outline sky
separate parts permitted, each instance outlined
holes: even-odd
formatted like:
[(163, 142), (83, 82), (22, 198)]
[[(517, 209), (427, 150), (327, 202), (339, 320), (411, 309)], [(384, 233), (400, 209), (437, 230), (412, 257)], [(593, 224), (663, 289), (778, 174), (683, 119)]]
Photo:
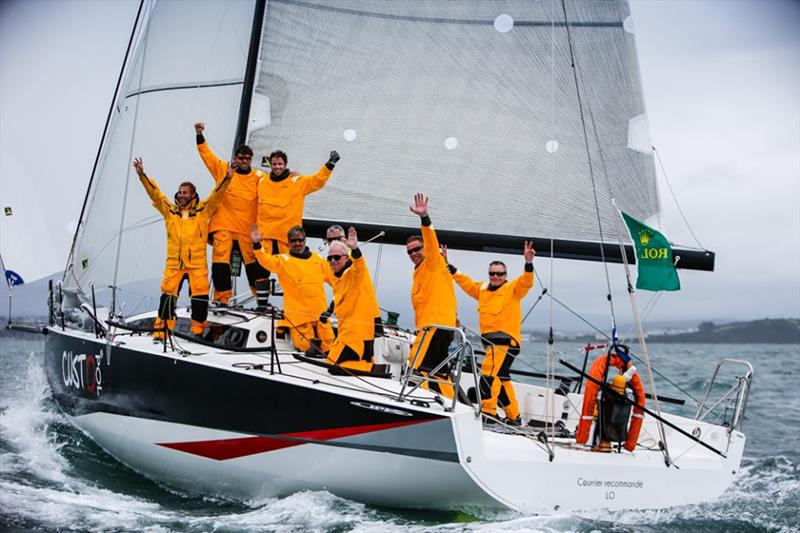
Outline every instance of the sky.
[[(659, 295), (655, 307), (645, 315), (653, 321), (723, 321), (800, 316), (800, 1), (690, 1), (634, 0), (631, 6), (651, 135), (679, 204), (702, 246), (717, 252), (715, 273), (681, 271), (682, 291)], [(0, 1), (0, 205), (13, 208), (13, 216), (0, 216), (3, 258), (13, 257), (28, 270), (43, 276), (52, 265), (63, 268), (135, 14), (138, 2), (97, 0), (91, 1)], [(609, 313), (602, 265), (549, 260), (541, 256), (535, 261), (540, 282), (525, 302), (524, 310), (529, 309), (544, 283), (568, 307), (602, 328), (608, 328)], [(410, 319), (411, 266), (402, 249), (385, 246), (377, 286), (382, 306), (400, 310), (407, 324)], [(586, 329), (568, 310), (546, 297), (532, 315), (526, 329)], [(682, 218), (659, 170), (663, 229), (672, 241), (691, 246), (697, 244)], [(478, 279), (492, 258), (476, 253), (451, 251), (451, 261)], [(630, 320), (621, 267), (611, 266), (615, 310), (619, 324)], [(15, 291), (14, 312), (45, 308), (40, 296), (28, 296), (24, 286)], [(476, 323), (474, 302), (459, 292), (459, 314), (467, 325)], [(513, 275), (521, 271), (522, 259), (503, 255)], [(374, 272), (378, 246), (365, 250)], [(654, 296), (640, 292), (640, 307), (648, 307)], [(4, 297), (0, 311), (5, 315), (8, 307)]]

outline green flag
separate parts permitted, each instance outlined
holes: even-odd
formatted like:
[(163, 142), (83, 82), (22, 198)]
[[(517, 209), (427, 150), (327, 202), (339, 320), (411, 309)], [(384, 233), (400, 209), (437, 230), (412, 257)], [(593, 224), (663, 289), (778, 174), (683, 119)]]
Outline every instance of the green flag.
[(680, 289), (680, 283), (674, 263), (672, 250), (667, 240), (662, 234), (620, 211), (629, 231), (635, 247), (638, 272), (636, 288), (653, 291), (672, 291)]

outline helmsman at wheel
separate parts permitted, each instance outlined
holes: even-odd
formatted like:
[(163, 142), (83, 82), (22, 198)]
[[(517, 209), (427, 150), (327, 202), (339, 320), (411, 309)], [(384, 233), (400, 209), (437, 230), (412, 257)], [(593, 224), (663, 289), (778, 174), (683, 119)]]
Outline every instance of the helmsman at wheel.
[[(498, 402), (504, 410), (508, 423), (512, 425), (521, 425), (519, 406), (509, 372), (515, 358), (520, 353), (521, 323), (521, 301), (526, 295), (534, 283), (534, 271), (532, 262), (535, 256), (532, 242), (525, 242), (523, 252), (525, 262), (523, 274), (511, 281), (507, 281), (508, 274), (506, 265), (500, 261), (492, 261), (488, 268), (488, 283), (477, 282), (451, 265), (448, 266), (455, 282), (470, 296), (478, 301), (478, 309), (481, 338), (485, 353), (481, 369), (480, 389), (482, 400), (482, 413), (496, 418)], [(447, 249), (443, 246), (444, 255), (447, 260)]]
[(428, 198), (417, 192), (410, 210), (421, 218), (421, 235), (415, 235), (408, 238), (406, 243), (407, 253), (414, 266), (411, 300), (415, 313), (415, 321), (417, 336), (411, 348), (409, 365), (423, 376), (430, 376), (436, 380), (422, 385), (452, 398), (454, 393), (447, 364), (432, 373), (447, 358), (449, 346), (453, 338), (453, 331), (434, 328), (423, 333), (425, 326), (435, 325), (455, 327), (457, 306), (453, 281), (448, 270), (446, 261), (440, 252), (438, 239), (428, 214)]
[[(221, 202), (209, 223), (209, 235), (212, 240), (212, 280), (214, 288), (214, 301), (219, 304), (226, 305), (232, 296), (231, 269), (231, 255), (235, 246), (240, 252), (251, 291), (256, 294), (256, 281), (267, 278), (268, 274), (259, 265), (254, 257), (250, 235), (250, 227), (256, 220), (258, 204), (257, 195), (259, 180), (267, 174), (251, 167), (253, 151), (248, 145), (242, 144), (236, 148), (233, 159), (230, 164), (236, 169), (229, 186)], [(195, 124), (197, 149), (205, 165), (217, 184), (226, 176), (226, 170), (229, 164), (214, 153), (204, 137), (205, 123), (199, 122)]]
[(136, 158), (132, 164), (154, 206), (164, 217), (167, 235), (167, 245), (165, 266), (161, 287), (162, 293), (159, 306), (158, 317), (154, 325), (154, 339), (162, 338), (164, 328), (172, 330), (175, 320), (175, 309), (181, 283), (184, 278), (188, 277), (191, 300), (191, 332), (196, 335), (201, 335), (204, 331), (208, 311), (209, 291), (207, 259), (207, 240), (209, 219), (221, 201), (235, 169), (229, 165), (225, 177), (216, 186), (208, 198), (202, 202), (199, 198), (195, 186), (189, 181), (181, 183), (175, 197), (175, 203), (171, 202), (160, 190), (155, 182), (146, 175), (141, 158)]

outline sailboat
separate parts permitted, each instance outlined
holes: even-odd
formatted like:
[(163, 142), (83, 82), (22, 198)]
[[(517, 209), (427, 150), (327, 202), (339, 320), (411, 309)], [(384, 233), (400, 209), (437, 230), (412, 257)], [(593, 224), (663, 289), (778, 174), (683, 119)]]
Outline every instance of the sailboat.
[[(642, 221), (658, 213), (658, 200), (628, 7), (623, 1), (394, 2), (297, 0), (181, 1), (142, 2), (62, 282), (52, 285), (44, 362), (54, 397), (69, 420), (121, 462), (146, 475), (173, 486), (233, 498), (259, 498), (319, 489), (369, 504), (413, 508), (503, 507), (527, 513), (596, 508), (643, 509), (697, 503), (716, 498), (732, 483), (741, 462), (746, 437), (741, 430), (752, 371), (744, 361), (745, 374), (717, 404), (704, 400), (694, 418), (649, 411), (635, 453), (596, 453), (569, 434), (579, 420), (582, 392), (549, 374), (542, 385), (518, 384), (524, 427), (487, 426), (469, 389), (479, 390), (476, 355), (463, 330), (457, 328), (450, 358), (459, 395), (451, 399), (427, 389), (405, 368), (414, 334), (390, 323), (376, 345), (376, 360), (389, 369), (381, 375), (335, 372), (295, 352), (289, 338), (276, 330), (277, 307), (259, 311), (246, 297), (230, 308), (211, 308), (208, 332), (201, 340), (189, 334), (189, 311), (181, 308), (172, 341), (154, 344), (151, 335), (164, 243), (163, 224), (137, 186), (129, 162), (143, 156), (150, 174), (164, 186), (207, 175), (195, 150), (192, 124), (201, 118), (210, 126), (206, 135), (218, 151), (247, 141), (259, 159), (278, 147), (289, 154), (289, 167), (309, 167), (335, 147), (343, 156), (329, 185), (307, 200), (304, 225), (309, 234), (320, 234), (333, 222), (356, 226), (362, 235), (385, 232), (381, 242), (393, 245), (418, 232), (418, 219), (408, 213), (406, 201), (419, 189), (436, 199), (434, 219), (440, 239), (453, 249), (519, 254), (524, 240), (533, 240), (541, 255), (579, 260), (635, 263), (633, 247), (618, 229), (615, 203)], [(680, 268), (713, 270), (712, 251), (680, 249)], [(708, 414), (721, 406), (728, 407), (723, 423), (711, 423)]]

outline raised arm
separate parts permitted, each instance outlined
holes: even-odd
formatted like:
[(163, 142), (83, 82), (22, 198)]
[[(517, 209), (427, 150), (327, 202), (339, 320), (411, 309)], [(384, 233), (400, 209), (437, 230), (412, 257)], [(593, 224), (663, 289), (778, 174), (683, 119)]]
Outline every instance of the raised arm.
[(160, 190), (156, 183), (146, 175), (143, 165), (143, 160), (140, 158), (135, 158), (133, 162), (133, 166), (153, 205), (162, 215), (167, 216), (172, 204), (164, 194)]
[(448, 270), (456, 283), (470, 296), (477, 300), (480, 294), (481, 283), (475, 281), (465, 274), (461, 272), (453, 265), (449, 263), (449, 262), (447, 245), (443, 244), (440, 247), (441, 255), (447, 264)]
[(448, 265), (453, 279), (466, 294), (475, 299), (478, 300), (480, 295), (481, 283), (474, 280), (462, 272), (452, 265)]
[(195, 127), (197, 148), (201, 158), (217, 184), (222, 181), (226, 175), (226, 170), (229, 165), (226, 161), (219, 159), (208, 144), (204, 137), (205, 124), (202, 122), (198, 122), (193, 126)]
[(253, 223), (250, 227), (250, 233), (253, 244), (254, 254), (259, 264), (269, 271), (280, 273), (283, 271), (284, 262), (280, 254), (274, 255), (271, 254), (272, 247), (264, 248), (261, 243), (263, 236), (259, 230), (257, 224)]
[(348, 234), (346, 244), (351, 250), (352, 267), (353, 273), (359, 276), (368, 275), (368, 269), (362, 253), (358, 246), (358, 238), (357, 233), (354, 227), (350, 227), (348, 230)]
[(433, 228), (428, 209), (428, 198), (421, 193), (416, 193), (414, 197), (414, 204), (410, 206), (410, 210), (421, 218), (421, 234), (423, 238), (423, 245), (426, 261), (439, 262), (446, 267), (446, 261), (440, 252), (440, 245), (435, 231)]
[(534, 271), (532, 263), (535, 256), (535, 252), (532, 241), (525, 241), (523, 250), (523, 254), (525, 262), (524, 267), (524, 272), (518, 278), (513, 281), (513, 291), (515, 298), (520, 300), (525, 297), (525, 296), (534, 283)]
[(329, 160), (314, 174), (300, 176), (299, 179), (302, 186), (302, 190), (304, 195), (312, 193), (324, 187), (332, 173), (333, 170), (340, 157), (336, 150), (330, 152)]
[(215, 186), (212, 192), (206, 200), (207, 208), (211, 214), (216, 210), (224, 195), (225, 191), (229, 185), (234, 172), (234, 169), (232, 165), (228, 165), (224, 179)]

